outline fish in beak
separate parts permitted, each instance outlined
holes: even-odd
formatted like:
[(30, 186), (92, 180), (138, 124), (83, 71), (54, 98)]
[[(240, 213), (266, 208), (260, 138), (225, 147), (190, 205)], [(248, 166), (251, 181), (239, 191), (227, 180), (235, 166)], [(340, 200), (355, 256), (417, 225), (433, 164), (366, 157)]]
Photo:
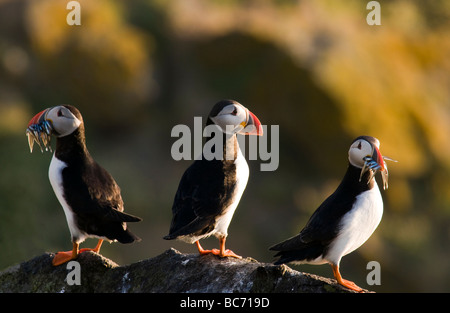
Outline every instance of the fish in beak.
[(370, 182), (374, 176), (379, 170), (381, 172), (383, 183), (383, 188), (384, 190), (388, 189), (388, 169), (385, 160), (396, 162), (398, 161), (385, 156), (382, 156), (378, 147), (374, 146), (372, 156), (366, 156), (364, 159), (365, 163), (361, 171), (360, 182), (364, 174), (368, 171), (370, 171), (370, 176), (368, 181)]
[(33, 117), (28, 124), (26, 131), (26, 135), (28, 138), (28, 142), (31, 154), (33, 152), (33, 148), (35, 141), (39, 146), (42, 153), (44, 147), (46, 151), (52, 152), (50, 141), (51, 141), (51, 135), (53, 130), (52, 125), (50, 121), (46, 119), (47, 112), (51, 109), (47, 109), (40, 112)]

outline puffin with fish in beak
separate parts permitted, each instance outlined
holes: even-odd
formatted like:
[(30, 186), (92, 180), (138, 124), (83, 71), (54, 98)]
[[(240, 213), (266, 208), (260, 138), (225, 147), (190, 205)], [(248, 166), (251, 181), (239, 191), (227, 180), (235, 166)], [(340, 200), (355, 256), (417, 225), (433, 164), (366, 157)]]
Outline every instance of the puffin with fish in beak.
[[(125, 213), (120, 189), (113, 177), (92, 158), (86, 146), (84, 122), (81, 114), (78, 109), (70, 105), (61, 105), (48, 108), (35, 115), (29, 122), (26, 132), (31, 153), (36, 142), (42, 150), (51, 151), (51, 136), (56, 136), (56, 147), (49, 169), (49, 179), (55, 194), (64, 210), (71, 236), (73, 247), (72, 251), (58, 252), (52, 260), (54, 266), (60, 265), (77, 258), (78, 254), (87, 251), (93, 251), (98, 253), (103, 241), (118, 241), (122, 243), (132, 243), (141, 239), (127, 229), (127, 222), (140, 222), (141, 218)], [(87, 238), (99, 238), (97, 245), (94, 249), (79, 249), (79, 245)]]
[(326, 199), (316, 210), (299, 234), (271, 247), (270, 250), (279, 251), (275, 256), (280, 258), (274, 264), (292, 263), (297, 264), (321, 264), (330, 263), (334, 276), (339, 284), (355, 291), (361, 292), (363, 290), (354, 283), (342, 278), (339, 268), (341, 258), (359, 248), (373, 233), (381, 221), (383, 210), (383, 201), (377, 184), (375, 180), (375, 174), (380, 170), (382, 177), (384, 190), (388, 188), (388, 171), (385, 160), (396, 161), (381, 155), (379, 148), (380, 144), (379, 140), (370, 136), (360, 136), (353, 141), (348, 152), (349, 163), (346, 174), (335, 192)]
[[(171, 222), (169, 234), (163, 238), (167, 240), (178, 239), (190, 243), (195, 243), (201, 255), (212, 254), (222, 257), (229, 257), (242, 258), (230, 250), (225, 248), (225, 244), (228, 233), (228, 227), (246, 186), (249, 176), (249, 167), (239, 147), (236, 134), (263, 136), (263, 128), (258, 118), (241, 104), (233, 100), (223, 100), (216, 103), (209, 114), (206, 125), (217, 128), (217, 136), (223, 136), (222, 158), (210, 158), (203, 152), (201, 158), (197, 159), (184, 173), (179, 184), (174, 200), (172, 208), (173, 217)], [(220, 249), (204, 250), (198, 241), (212, 235), (219, 239)], [(205, 147), (214, 137), (210, 137), (206, 140)]]

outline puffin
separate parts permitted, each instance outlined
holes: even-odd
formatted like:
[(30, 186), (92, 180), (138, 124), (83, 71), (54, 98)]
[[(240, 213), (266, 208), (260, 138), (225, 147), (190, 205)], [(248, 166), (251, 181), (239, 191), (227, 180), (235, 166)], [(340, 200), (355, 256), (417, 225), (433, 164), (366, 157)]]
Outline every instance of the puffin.
[[(93, 251), (98, 253), (104, 240), (111, 242), (117, 241), (125, 244), (141, 240), (127, 228), (127, 222), (139, 222), (142, 218), (125, 213), (120, 188), (112, 176), (91, 157), (86, 145), (84, 122), (80, 111), (72, 105), (60, 105), (45, 109), (33, 117), (30, 121), (26, 132), (31, 153), (35, 142), (46, 149), (51, 151), (51, 136), (56, 136), (56, 147), (49, 168), (49, 179), (54, 192), (64, 211), (71, 236), (73, 247), (71, 251), (57, 252), (52, 261), (53, 266), (57, 266), (77, 258), (80, 253), (87, 251)], [(98, 238), (98, 243), (94, 249), (89, 248), (79, 249), (80, 244), (87, 238)]]
[[(191, 244), (195, 243), (201, 255), (212, 254), (221, 257), (227, 257), (242, 258), (231, 250), (225, 248), (225, 244), (228, 233), (228, 228), (242, 195), (246, 187), (249, 176), (249, 167), (239, 147), (237, 134), (263, 136), (263, 128), (258, 118), (244, 106), (235, 100), (221, 100), (214, 105), (208, 116), (205, 128), (212, 125), (218, 131), (214, 133), (218, 136), (223, 136), (222, 147), (217, 147), (223, 151), (220, 157), (209, 158), (203, 149), (202, 155), (191, 164), (183, 174), (173, 201), (172, 210), (173, 215), (168, 235), (162, 238), (169, 240), (177, 239)], [(214, 235), (219, 241), (219, 249), (204, 250), (198, 240)], [(206, 137), (205, 147), (216, 136)]]
[(274, 255), (279, 259), (273, 263), (277, 265), (286, 263), (299, 264), (311, 264), (318, 265), (327, 263), (331, 265), (334, 276), (339, 284), (357, 292), (362, 292), (361, 288), (351, 281), (343, 279), (339, 269), (341, 258), (359, 248), (373, 233), (381, 221), (383, 212), (383, 202), (380, 190), (375, 179), (375, 174), (380, 170), (382, 177), (384, 190), (388, 188), (388, 171), (385, 160), (396, 161), (380, 154), (380, 143), (378, 139), (370, 136), (358, 136), (352, 143), (348, 152), (348, 168), (341, 182), (337, 188), (315, 211), (299, 234), (269, 248), (271, 250), (279, 252)]

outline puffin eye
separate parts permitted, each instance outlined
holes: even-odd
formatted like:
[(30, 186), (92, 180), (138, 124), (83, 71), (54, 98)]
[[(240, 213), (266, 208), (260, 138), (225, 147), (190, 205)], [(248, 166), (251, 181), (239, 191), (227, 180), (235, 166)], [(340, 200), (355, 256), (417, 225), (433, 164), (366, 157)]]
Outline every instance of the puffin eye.
[(357, 147), (360, 151), (362, 149), (362, 145), (360, 141)]
[(62, 110), (60, 108), (57, 113), (58, 118), (59, 117), (63, 116)]
[(231, 114), (234, 116), (238, 115), (237, 114), (237, 108), (234, 108), (233, 112)]

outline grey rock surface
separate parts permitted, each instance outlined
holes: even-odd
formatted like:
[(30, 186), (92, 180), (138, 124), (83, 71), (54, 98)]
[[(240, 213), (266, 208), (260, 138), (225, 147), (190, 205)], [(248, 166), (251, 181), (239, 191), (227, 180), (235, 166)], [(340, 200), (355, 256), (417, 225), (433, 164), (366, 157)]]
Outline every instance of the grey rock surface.
[(285, 265), (276, 266), (268, 263), (261, 263), (251, 258), (238, 259), (230, 258), (222, 258), (212, 255), (201, 256), (196, 254), (183, 254), (174, 249), (169, 249), (160, 255), (128, 265), (120, 266), (112, 261), (98, 254), (91, 252), (84, 252), (78, 257), (80, 285), (72, 284), (74, 268), (64, 265), (53, 267), (51, 263), (54, 253), (48, 253), (35, 257), (30, 260), (8, 268), (0, 273), (0, 292), (13, 293), (235, 293), (308, 293), (353, 292), (337, 284), (335, 280), (296, 271)]

